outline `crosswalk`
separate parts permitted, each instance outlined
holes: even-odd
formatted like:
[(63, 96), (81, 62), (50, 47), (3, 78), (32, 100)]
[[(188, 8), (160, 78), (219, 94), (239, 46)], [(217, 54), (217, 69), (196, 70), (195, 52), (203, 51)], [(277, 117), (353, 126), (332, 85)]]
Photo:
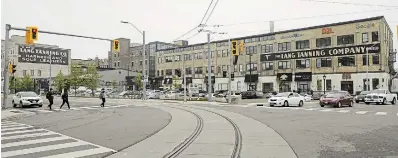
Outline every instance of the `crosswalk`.
[(115, 150), (104, 147), (87, 142), (58, 133), (50, 131), (45, 129), (39, 128), (29, 125), (8, 121), (1, 121), (1, 154), (2, 158), (21, 158), (44, 157), (58, 158), (81, 157), (99, 157), (99, 155), (105, 155), (116, 152)]
[(76, 111), (83, 110), (93, 110), (106, 109), (117, 108), (133, 106), (134, 105), (115, 105), (111, 106), (107, 106), (103, 107), (99, 106), (81, 107), (74, 107), (70, 109), (64, 108), (66, 109), (60, 109), (53, 107), (53, 109), (51, 110), (40, 108), (27, 109), (23, 109), (23, 110), (31, 112), (40, 113), (45, 113), (62, 112)]

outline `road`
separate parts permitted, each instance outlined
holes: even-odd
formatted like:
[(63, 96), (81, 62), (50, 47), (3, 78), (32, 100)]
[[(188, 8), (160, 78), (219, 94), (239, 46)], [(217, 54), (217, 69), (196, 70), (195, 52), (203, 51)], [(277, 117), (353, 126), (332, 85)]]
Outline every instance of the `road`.
[[(98, 109), (99, 98), (72, 98), (71, 103), (74, 110), (66, 110), (50, 112), (36, 111), (38, 115), (8, 121), (16, 122), (46, 129), (66, 136), (79, 141), (88, 142), (100, 149), (99, 154), (90, 157), (99, 157), (112, 154), (111, 157), (140, 157), (144, 155), (127, 155), (128, 151), (143, 154), (148, 154), (143, 157), (160, 157), (147, 149), (151, 148), (159, 155), (163, 155), (162, 151), (173, 151), (171, 144), (179, 144), (195, 130), (197, 122), (194, 116), (183, 109), (196, 113), (203, 119), (204, 125), (200, 133), (182, 153), (180, 157), (191, 157), (195, 155), (205, 157), (222, 153), (219, 157), (230, 157), (230, 153), (235, 149), (233, 145), (220, 146), (216, 144), (234, 144), (233, 127), (223, 118), (215, 114), (194, 108), (202, 108), (223, 114), (234, 121), (241, 131), (243, 139), (241, 157), (296, 157), (291, 155), (287, 156), (280, 154), (293, 151), (297, 157), (305, 158), (310, 157), (375, 157), (398, 156), (398, 105), (374, 105), (354, 104), (354, 107), (332, 108), (320, 108), (316, 102), (306, 102), (304, 107), (279, 107), (257, 106), (258, 100), (250, 100), (245, 103), (237, 105), (227, 105), (223, 104), (215, 105), (192, 103), (183, 107), (179, 104), (166, 101), (148, 101), (144, 103), (140, 100), (108, 99), (108, 107), (104, 109)], [(95, 147), (82, 143), (78, 149), (82, 151), (90, 151)], [(17, 151), (23, 148), (32, 148), (29, 146), (17, 148), (2, 149), (2, 153), (9, 151)], [(289, 147), (282, 150), (278, 148), (268, 148), (276, 144), (284, 144)], [(19, 156), (28, 157), (43, 156), (44, 152), (40, 152)], [(55, 153), (65, 153), (76, 148), (72, 147), (68, 149), (58, 149)], [(202, 142), (212, 142), (206, 146), (200, 145)], [(35, 111), (35, 107), (23, 110)], [(180, 130), (179, 134), (169, 135), (176, 132), (176, 130)], [(170, 122), (171, 118), (180, 118), (175, 120)], [(144, 139), (154, 133), (156, 134), (146, 139)], [(246, 155), (249, 153), (258, 153), (253, 155)], [(270, 126), (274, 130), (267, 130)], [(255, 139), (251, 137), (261, 135)], [(268, 147), (262, 145), (269, 143)], [(276, 140), (270, 138), (281, 138)], [(85, 109), (80, 107), (90, 107)], [(220, 128), (215, 131), (215, 127)], [(161, 132), (156, 133), (161, 128)]]

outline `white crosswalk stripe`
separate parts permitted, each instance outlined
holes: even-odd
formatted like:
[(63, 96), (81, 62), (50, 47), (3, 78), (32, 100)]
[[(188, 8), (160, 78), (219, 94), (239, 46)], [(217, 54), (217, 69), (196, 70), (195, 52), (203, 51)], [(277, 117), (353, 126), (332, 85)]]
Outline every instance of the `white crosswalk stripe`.
[(341, 111), (336, 111), (342, 113), (347, 113), (351, 111), (349, 110), (339, 110)]
[(319, 111), (326, 112), (330, 112), (335, 110), (331, 109), (323, 109), (325, 110), (321, 110)]
[[(110, 153), (111, 152), (116, 152), (115, 150), (104, 147), (87, 142), (77, 139), (58, 133), (50, 131), (43, 129), (36, 129), (34, 128), (26, 130), (27, 129), (15, 130), (19, 128), (8, 128), (2, 129), (1, 142), (2, 140), (1, 149), (1, 154), (2, 158), (11, 157), (27, 157), (25, 158), (34, 157), (57, 157), (61, 158), (66, 157), (78, 157)], [(2, 126), (9, 125), (7, 126), (13, 127), (13, 125), (16, 127), (23, 125), (27, 127), (33, 127), (33, 126), (16, 123), (12, 124), (8, 122), (2, 122)]]
[(357, 112), (355, 113), (357, 114), (365, 114), (369, 111), (359, 111)]
[(387, 112), (376, 112), (375, 115), (387, 115)]
[[(27, 109), (27, 111), (33, 112), (44, 113), (61, 112), (75, 111), (80, 110), (91, 110), (102, 109), (102, 107), (100, 106), (93, 106), (89, 107), (75, 107), (68, 109), (69, 108), (63, 109), (59, 109), (53, 108), (53, 110), (41, 109)], [(117, 105), (115, 106), (105, 106), (104, 109), (115, 108), (128, 107), (133, 105)], [(140, 105), (143, 106), (148, 106), (146, 105)]]

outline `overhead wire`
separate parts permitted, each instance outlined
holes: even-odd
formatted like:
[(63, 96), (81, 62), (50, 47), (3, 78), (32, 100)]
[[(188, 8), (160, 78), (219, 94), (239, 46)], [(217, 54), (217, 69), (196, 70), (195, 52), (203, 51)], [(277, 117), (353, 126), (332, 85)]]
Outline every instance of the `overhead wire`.
[(202, 24), (202, 23), (206, 16), (210, 8), (213, 3), (213, 0), (211, 0), (211, 2), (208, 7), (200, 23), (198, 24)]
[(217, 5), (219, 1), (220, 0), (217, 0), (209, 15), (206, 20), (204, 24), (208, 24), (207, 23), (211, 16)]
[(381, 5), (373, 4), (356, 3), (346, 2), (329, 1), (325, 0), (299, 0), (302, 1), (314, 2), (329, 3), (338, 4), (353, 5), (366, 6), (370, 6), (385, 7), (394, 8), (398, 8), (398, 6)]

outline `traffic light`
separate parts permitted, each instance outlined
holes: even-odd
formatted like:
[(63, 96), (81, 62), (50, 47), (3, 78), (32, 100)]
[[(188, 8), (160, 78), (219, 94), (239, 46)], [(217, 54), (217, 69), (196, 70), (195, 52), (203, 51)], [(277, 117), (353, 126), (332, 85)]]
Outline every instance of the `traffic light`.
[(31, 26), (29, 30), (30, 36), (30, 40), (33, 41), (37, 41), (38, 39), (38, 28), (33, 26), (32, 27)]
[(226, 78), (227, 76), (227, 71), (223, 71), (223, 78)]
[(119, 52), (120, 49), (119, 42), (118, 40), (113, 40), (113, 49), (115, 52)]
[(25, 44), (29, 45), (34, 43), (31, 36), (31, 27), (26, 27), (27, 31), (25, 33)]
[(240, 48), (240, 52), (244, 52), (244, 41), (241, 41), (239, 48)]
[(14, 65), (10, 63), (9, 66), (9, 73), (14, 74), (16, 71), (16, 65)]
[(238, 41), (234, 40), (233, 42), (232, 40), (232, 53), (234, 56), (238, 56), (239, 54), (238, 45)]

